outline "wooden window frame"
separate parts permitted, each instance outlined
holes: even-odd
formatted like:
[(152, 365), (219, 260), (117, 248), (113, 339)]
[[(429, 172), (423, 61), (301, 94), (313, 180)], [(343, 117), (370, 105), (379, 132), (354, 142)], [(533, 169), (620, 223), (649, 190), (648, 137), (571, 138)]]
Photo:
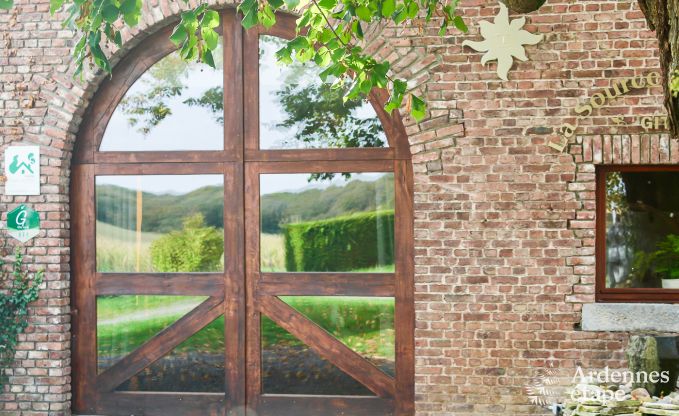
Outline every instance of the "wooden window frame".
[[(371, 415), (414, 415), (414, 248), (413, 175), (410, 150), (405, 128), (397, 111), (387, 115), (383, 108), (388, 96), (385, 90), (374, 90), (369, 97), (387, 137), (389, 148), (259, 150), (259, 35), (293, 38), (296, 16), (280, 13), (275, 28), (243, 30), (233, 8), (221, 11), (224, 52), (224, 151), (98, 151), (108, 122), (128, 89), (154, 64), (177, 48), (168, 40), (172, 27), (167, 27), (146, 39), (123, 59), (97, 91), (83, 121), (74, 150), (71, 189), (72, 213), (73, 407), (76, 413), (117, 415), (226, 415), (230, 409), (249, 408), (259, 416)], [(395, 192), (395, 272), (354, 274), (350, 273), (264, 273), (260, 271), (259, 176), (260, 174), (333, 172), (393, 172)], [(224, 207), (225, 259), (224, 273), (101, 273), (96, 271), (94, 224), (96, 220), (94, 185), (96, 175), (224, 174)], [(283, 295), (371, 296), (395, 298), (396, 376), (392, 379), (278, 298)], [(376, 396), (325, 396), (261, 394), (260, 318), (264, 314), (309, 345), (313, 350), (374, 392)], [(131, 294), (205, 295), (209, 299), (124, 358), (125, 362), (97, 375), (96, 324), (96, 295), (126, 295)], [(221, 314), (225, 317), (226, 393), (114, 392), (115, 385), (131, 372), (148, 365)]]
[(596, 302), (616, 302), (663, 303), (679, 303), (679, 289), (647, 288), (606, 288), (606, 281), (606, 175), (611, 172), (679, 172), (679, 165), (658, 164), (654, 165), (599, 165), (595, 167), (596, 177), (596, 236), (595, 240), (596, 276), (595, 280), (596, 290)]

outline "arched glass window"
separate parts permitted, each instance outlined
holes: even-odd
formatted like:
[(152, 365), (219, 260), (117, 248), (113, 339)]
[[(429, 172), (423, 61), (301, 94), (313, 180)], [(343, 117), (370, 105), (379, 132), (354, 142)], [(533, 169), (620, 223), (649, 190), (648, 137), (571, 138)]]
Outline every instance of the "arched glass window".
[(406, 137), (399, 117), (382, 111), (383, 93), (375, 90), (370, 101), (342, 102), (343, 88), (333, 89), (318, 81), (316, 68), (298, 64), (283, 68), (273, 61), (274, 49), (293, 34), (293, 16), (282, 15), (276, 29), (243, 31), (232, 10), (223, 11), (222, 44), (216, 69), (179, 60), (165, 30), (146, 40), (117, 66), (96, 95), (84, 120), (74, 154), (72, 185), (72, 248), (74, 328), (74, 410), (92, 414), (223, 414), (245, 408), (253, 415), (413, 414), (414, 393), (414, 344), (412, 175)]

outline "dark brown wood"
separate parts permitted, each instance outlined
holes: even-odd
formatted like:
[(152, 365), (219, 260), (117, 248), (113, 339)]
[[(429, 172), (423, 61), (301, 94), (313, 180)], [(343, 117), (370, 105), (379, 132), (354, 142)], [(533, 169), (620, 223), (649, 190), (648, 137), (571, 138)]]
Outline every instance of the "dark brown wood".
[(401, 416), (408, 416), (414, 414), (415, 388), (414, 382), (415, 376), (415, 344), (414, 273), (414, 235), (413, 178), (412, 165), (406, 161), (395, 161), (395, 248), (396, 292), (394, 321), (396, 326), (395, 342), (396, 370), (396, 415)]
[(143, 152), (99, 152), (94, 154), (94, 162), (100, 164), (116, 164), (165, 163), (219, 163), (219, 162), (232, 160), (236, 157), (232, 152), (214, 151), (188, 151), (184, 152), (176, 151), (170, 151), (154, 152), (147, 151)]
[[(173, 27), (167, 27), (143, 42), (116, 66), (112, 78), (105, 80), (94, 98), (80, 130), (73, 161), (72, 199), (74, 366), (74, 409), (82, 413), (163, 415), (240, 415), (243, 408), (253, 408), (261, 415), (414, 415), (414, 342), (412, 184), (411, 156), (405, 128), (397, 111), (387, 115), (383, 108), (388, 92), (376, 89), (369, 98), (384, 128), (390, 148), (259, 150), (259, 36), (265, 34), (290, 39), (295, 36), (295, 16), (278, 13), (278, 24), (272, 29), (255, 28), (244, 32), (232, 8), (222, 13), (224, 43), (224, 151), (199, 151), (98, 152), (98, 148), (112, 114), (130, 86), (154, 64), (176, 48), (167, 39)], [(260, 228), (259, 181), (261, 173), (394, 172), (396, 197), (396, 273), (260, 273)], [(194, 175), (213, 174), (224, 175), (224, 215), (225, 273), (95, 273), (96, 214), (94, 210), (95, 175)], [(395, 297), (396, 379), (392, 379), (326, 332), (278, 299), (276, 295), (376, 296)], [(285, 328), (383, 398), (263, 395), (261, 381), (261, 308)], [(97, 377), (96, 324), (96, 295), (207, 295), (211, 298)], [(195, 394), (140, 392), (111, 392), (114, 388), (167, 353), (221, 314), (225, 314), (225, 394)]]
[(654, 302), (679, 303), (679, 289), (645, 288), (606, 288), (606, 179), (606, 175), (611, 172), (646, 172), (679, 171), (679, 165), (656, 164), (654, 165), (602, 165), (596, 166), (596, 220), (595, 259), (595, 298), (597, 302), (638, 302), (647, 303)]
[(362, 296), (395, 297), (395, 275), (390, 273), (263, 273), (257, 284), (257, 295), (282, 296), (317, 296), (321, 295), (328, 296)]
[(228, 403), (228, 409), (244, 408), (246, 404), (246, 392), (245, 383), (246, 373), (245, 356), (246, 340), (245, 336), (246, 324), (246, 316), (244, 247), (245, 243), (243, 179), (243, 164), (238, 164), (229, 165), (225, 173), (224, 210), (224, 232), (225, 250), (224, 254), (225, 272), (224, 276), (225, 298), (224, 306), (225, 324), (225, 372)]
[(259, 37), (261, 28), (257, 27), (245, 32), (243, 38), (243, 67), (244, 85), (243, 89), (244, 123), (244, 147), (247, 160), (259, 151)]
[(323, 162), (329, 160), (329, 152), (332, 152), (332, 160), (356, 161), (363, 160), (369, 161), (382, 160), (394, 160), (396, 152), (393, 148), (344, 148), (340, 149), (318, 149), (278, 150), (248, 150), (245, 155), (246, 161), (259, 161), (263, 162), (284, 161), (318, 161)]
[(248, 164), (254, 167), (258, 174), (283, 173), (313, 173), (334, 172), (338, 173), (347, 172), (393, 172), (393, 160), (377, 160), (373, 161), (369, 160), (345, 161), (327, 160), (329, 161), (312, 161), (294, 162), (290, 161), (282, 162), (252, 162)]
[(375, 397), (353, 397), (331, 396), (309, 396), (287, 395), (262, 395), (257, 406), (257, 415), (262, 416), (384, 416), (390, 416), (394, 414), (394, 404), (392, 400)]
[(77, 375), (73, 382), (73, 410), (84, 413), (92, 413), (95, 408), (95, 397), (92, 393), (92, 388), (95, 384), (97, 368), (96, 331), (95, 265), (94, 240), (93, 230), (96, 219), (94, 200), (94, 165), (87, 164), (73, 166), (71, 185), (71, 210), (72, 272), (73, 276), (72, 285), (72, 292), (73, 356), (78, 358), (73, 361), (73, 368)]
[(259, 304), (260, 310), (281, 327), (307, 345), (318, 354), (355, 379), (381, 398), (395, 398), (395, 392), (394, 379), (383, 372), (373, 364), (348, 347), (316, 324), (276, 297), (259, 297)]
[(244, 147), (243, 100), (243, 29), (238, 17), (232, 9), (222, 16), (224, 55), (223, 63), (224, 135), (224, 148), (228, 161), (242, 161)]
[(210, 323), (223, 313), (223, 298), (211, 297), (205, 301), (171, 325), (146, 342), (140, 347), (120, 360), (97, 376), (97, 387), (100, 392), (110, 392), (122, 383), (170, 352), (177, 346)]
[(135, 392), (114, 392), (101, 394), (99, 406), (97, 408), (98, 412), (111, 416), (128, 416), (132, 415), (159, 416), (177, 415), (188, 416), (223, 416), (225, 412), (226, 396), (222, 394), (196, 393), (169, 393)]
[(185, 274), (163, 273), (146, 273), (142, 274), (132, 273), (97, 273), (96, 292), (99, 295), (193, 295), (222, 296), (224, 292), (224, 275), (201, 273)]
[(224, 170), (224, 165), (219, 163), (187, 163), (183, 164), (163, 163), (144, 163), (142, 164), (97, 164), (95, 170), (95, 175), (189, 175), (212, 174), (223, 174)]
[(261, 328), (260, 315), (257, 305), (256, 289), (260, 275), (260, 224), (259, 175), (256, 164), (246, 163), (245, 168), (245, 218), (246, 242), (245, 251), (246, 281), (246, 359), (247, 363), (246, 378), (246, 399), (248, 403), (256, 403), (262, 390), (261, 373)]

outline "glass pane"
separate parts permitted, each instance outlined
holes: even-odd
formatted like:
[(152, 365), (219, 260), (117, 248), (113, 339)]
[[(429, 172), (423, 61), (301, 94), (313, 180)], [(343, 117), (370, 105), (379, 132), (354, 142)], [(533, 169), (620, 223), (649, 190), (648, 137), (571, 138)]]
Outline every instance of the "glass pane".
[(285, 330), (266, 317), (262, 315), (262, 385), (264, 394), (332, 395), (348, 395), (375, 396), (372, 392), (360, 383), (317, 354)]
[(323, 83), (318, 75), (321, 70), (313, 63), (302, 64), (296, 61), (289, 65), (282, 65), (277, 62), (275, 53), (285, 45), (285, 41), (276, 37), (266, 35), (260, 37), (259, 87), (260, 95), (260, 149), (334, 148), (365, 147), (384, 147), (388, 145), (384, 132), (373, 108), (368, 102), (360, 99), (351, 100), (345, 103), (343, 97), (348, 87), (331, 88), (330, 84)]
[(394, 376), (395, 372), (394, 298), (356, 297), (339, 296), (335, 297), (321, 297), (311, 296), (295, 297), (289, 296), (280, 298), (315, 323), (333, 335), (350, 348), (361, 355), (389, 375)]
[(349, 272), (394, 272), (394, 178), (392, 173), (337, 174), (333, 173), (318, 174), (266, 174), (260, 176), (261, 203), (261, 270), (267, 272), (320, 271)]
[(213, 54), (217, 68), (214, 69), (205, 64), (193, 62), (189, 63), (182, 60), (178, 53), (172, 53), (155, 64), (131, 86), (114, 112), (103, 137), (99, 151), (168, 151), (191, 150), (223, 150), (223, 56), (220, 39), (220, 46)]
[(96, 246), (97, 272), (214, 272), (224, 270), (223, 229), (223, 175), (147, 175), (143, 176), (96, 176)]
[(606, 178), (606, 286), (610, 288), (679, 288), (679, 194), (674, 191), (679, 180), (679, 172), (608, 172)]
[(176, 392), (212, 392), (216, 393), (225, 391), (224, 322), (225, 318), (221, 317), (211, 323), (178, 346), (169, 354), (163, 357), (128, 380), (116, 389), (120, 391), (153, 391)]
[(108, 368), (196, 307), (208, 298), (199, 296), (168, 296), (146, 295), (124, 295), (120, 296), (97, 296), (97, 334), (98, 368), (99, 372)]

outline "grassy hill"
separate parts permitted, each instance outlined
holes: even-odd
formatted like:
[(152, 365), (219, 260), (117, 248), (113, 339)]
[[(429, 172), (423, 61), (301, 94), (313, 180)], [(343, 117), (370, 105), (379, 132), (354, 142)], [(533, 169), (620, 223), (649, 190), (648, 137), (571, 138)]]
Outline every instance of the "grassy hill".
[[(330, 186), (324, 189), (309, 189), (298, 193), (283, 192), (264, 195), (261, 200), (262, 214), (262, 232), (276, 234), (281, 232), (280, 225), (291, 222), (306, 221), (331, 218), (352, 213), (393, 208), (394, 194), (393, 175), (386, 175), (373, 182), (357, 180), (352, 181), (345, 186)], [(223, 186), (207, 186), (183, 195), (143, 193), (143, 211), (142, 232), (164, 233), (181, 229), (183, 219), (191, 214), (202, 213), (207, 225), (223, 229)], [(102, 223), (106, 223), (133, 230), (136, 225), (136, 191), (114, 185), (101, 185), (96, 188), (97, 198), (97, 220)]]

